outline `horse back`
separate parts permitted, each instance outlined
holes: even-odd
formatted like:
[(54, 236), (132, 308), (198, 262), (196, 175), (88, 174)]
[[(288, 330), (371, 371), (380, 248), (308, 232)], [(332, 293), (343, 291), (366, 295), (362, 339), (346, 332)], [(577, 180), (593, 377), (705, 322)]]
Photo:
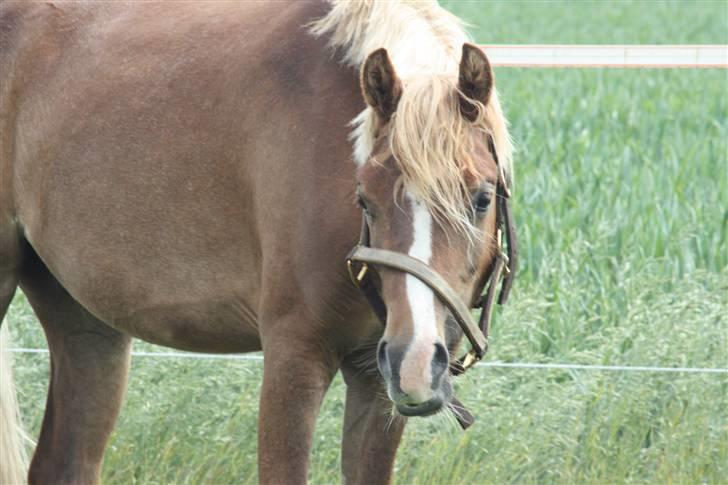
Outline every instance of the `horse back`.
[[(10, 66), (10, 87), (3, 100), (3, 110), (13, 111), (1, 136), (14, 142), (10, 150), (4, 146), (4, 166), (10, 164), (13, 215), (23, 237), (74, 298), (108, 324), (161, 344), (201, 350), (246, 350), (231, 344), (255, 333), (262, 305), (285, 293), (287, 300), (311, 298), (310, 289), (291, 282), (290, 272), (310, 273), (315, 264), (322, 295), (341, 282), (343, 256), (356, 234), (356, 214), (350, 201), (353, 166), (348, 162), (347, 123), (360, 108), (354, 73), (334, 63), (322, 40), (309, 35), (303, 25), (326, 12), (324, 5), (302, 2), (264, 4), (255, 2), (166, 3), (13, 4), (3, 12), (3, 33), (13, 38), (10, 58), (3, 57), (3, 67)], [(288, 210), (305, 201), (321, 235), (306, 226), (303, 213)], [(316, 259), (317, 254), (340, 255), (323, 266)], [(290, 275), (275, 276), (283, 266)], [(327, 210), (324, 222), (315, 211)], [(342, 224), (352, 229), (342, 238)]]

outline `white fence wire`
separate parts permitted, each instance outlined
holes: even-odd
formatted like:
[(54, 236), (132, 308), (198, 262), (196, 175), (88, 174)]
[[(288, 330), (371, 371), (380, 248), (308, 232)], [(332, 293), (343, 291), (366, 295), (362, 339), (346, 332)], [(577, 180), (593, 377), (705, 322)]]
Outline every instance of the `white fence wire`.
[[(559, 363), (499, 362), (480, 362), (475, 365), (479, 368), (535, 369), (566, 370), (609, 371), (634, 372), (669, 373), (697, 373), (728, 374), (728, 368), (712, 368), (641, 366), (607, 365)], [(263, 362), (263, 356), (258, 354), (247, 355), (235, 354), (204, 354), (181, 352), (152, 352), (134, 351), (132, 357), (148, 357), (194, 359), (251, 361)], [(13, 348), (8, 350), (13, 353), (30, 354), (48, 354), (48, 349), (20, 348)]]

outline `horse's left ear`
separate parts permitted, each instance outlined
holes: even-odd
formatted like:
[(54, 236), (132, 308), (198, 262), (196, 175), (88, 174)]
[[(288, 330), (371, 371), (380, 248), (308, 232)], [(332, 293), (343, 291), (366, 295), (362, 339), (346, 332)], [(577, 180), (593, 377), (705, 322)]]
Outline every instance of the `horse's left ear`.
[(462, 48), (462, 55), (460, 63), (458, 87), (460, 91), (460, 110), (464, 117), (471, 121), (476, 120), (478, 113), (478, 107), (470, 101), (475, 100), (486, 106), (488, 102), (493, 88), (494, 80), (494, 76), (488, 59), (484, 52), (476, 46), (465, 42)]

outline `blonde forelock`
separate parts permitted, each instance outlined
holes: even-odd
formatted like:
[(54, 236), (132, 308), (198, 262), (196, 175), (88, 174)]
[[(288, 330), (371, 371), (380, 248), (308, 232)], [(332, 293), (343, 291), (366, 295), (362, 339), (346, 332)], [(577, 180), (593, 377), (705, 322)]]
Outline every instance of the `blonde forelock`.
[(443, 75), (417, 78), (406, 83), (396, 111), (389, 125), (390, 148), (402, 174), (403, 186), (426, 205), (441, 222), (446, 221), (458, 231), (472, 235), (473, 231), (468, 181), (480, 177), (482, 168), (474, 157), (473, 139), (471, 133), (473, 128), (482, 130), (484, 135), (489, 131), (485, 120), (484, 109), (480, 106), (478, 117), (473, 123), (462, 116), (459, 109), (459, 96), (456, 79)]

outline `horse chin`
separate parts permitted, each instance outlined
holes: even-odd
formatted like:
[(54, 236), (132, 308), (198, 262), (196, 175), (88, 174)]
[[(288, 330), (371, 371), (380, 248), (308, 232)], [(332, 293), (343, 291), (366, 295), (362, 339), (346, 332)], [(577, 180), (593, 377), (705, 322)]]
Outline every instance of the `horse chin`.
[(445, 381), (435, 392), (433, 397), (426, 401), (422, 402), (413, 402), (405, 398), (394, 401), (395, 406), (399, 414), (408, 417), (416, 417), (414, 416), (424, 417), (431, 416), (445, 409), (452, 396), (452, 387), (449, 381)]
[(410, 417), (417, 416), (424, 417), (433, 415), (439, 412), (443, 408), (444, 402), (441, 398), (435, 397), (422, 403), (414, 404), (396, 404), (397, 411), (404, 416)]

